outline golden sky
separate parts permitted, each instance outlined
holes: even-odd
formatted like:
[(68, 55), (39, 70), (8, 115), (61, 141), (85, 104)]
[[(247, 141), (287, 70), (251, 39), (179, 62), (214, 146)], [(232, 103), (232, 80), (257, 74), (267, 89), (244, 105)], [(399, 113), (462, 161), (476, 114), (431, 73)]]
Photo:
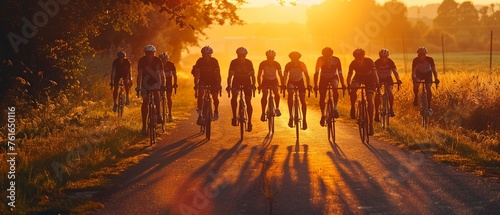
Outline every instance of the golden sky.
[[(443, 1), (441, 0), (397, 0), (404, 3), (409, 6), (423, 6), (427, 4), (437, 3), (441, 3)], [(263, 6), (269, 4), (278, 4), (278, 0), (247, 0), (248, 4), (245, 6), (250, 7), (254, 7)], [(296, 2), (297, 4), (301, 4), (308, 5), (308, 6), (321, 3), (324, 0), (284, 0), (287, 2)], [(473, 0), (472, 2), (476, 5), (483, 4), (483, 5), (487, 4), (498, 3), (500, 2), (497, 0)], [(377, 0), (375, 1), (382, 4), (385, 2), (391, 1), (389, 0)], [(454, 0), (458, 3), (464, 2), (466, 0)]]

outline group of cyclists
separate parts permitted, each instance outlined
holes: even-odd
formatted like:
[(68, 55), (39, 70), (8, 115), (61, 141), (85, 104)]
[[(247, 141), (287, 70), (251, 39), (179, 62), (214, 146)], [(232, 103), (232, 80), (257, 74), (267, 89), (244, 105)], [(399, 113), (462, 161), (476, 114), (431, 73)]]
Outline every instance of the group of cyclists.
[[(276, 116), (281, 116), (280, 106), (280, 91), (288, 93), (289, 127), (293, 127), (292, 112), (294, 93), (298, 91), (303, 119), (302, 129), (307, 130), (307, 120), (306, 90), (320, 92), (319, 104), (322, 114), (320, 125), (325, 127), (325, 102), (327, 89), (329, 85), (333, 87), (334, 113), (335, 118), (340, 117), (338, 110), (339, 94), (337, 88), (349, 91), (351, 108), (350, 117), (355, 119), (355, 104), (357, 100), (357, 88), (364, 83), (368, 104), (369, 128), (368, 135), (373, 135), (373, 121), (379, 121), (377, 111), (380, 101), (378, 90), (382, 84), (386, 83), (386, 91), (389, 96), (389, 113), (390, 117), (395, 117), (394, 106), (393, 85), (402, 83), (394, 61), (389, 58), (390, 52), (386, 48), (379, 50), (379, 58), (375, 61), (365, 56), (365, 51), (360, 48), (353, 50), (353, 59), (348, 68), (347, 83), (345, 82), (340, 59), (334, 55), (333, 49), (329, 47), (323, 48), (322, 55), (316, 61), (314, 77), (312, 86), (306, 64), (300, 60), (301, 54), (295, 50), (289, 53), (290, 62), (286, 64), (283, 72), (280, 64), (275, 59), (277, 53), (273, 50), (265, 51), (266, 59), (258, 65), (257, 79), (252, 61), (246, 58), (248, 51), (245, 47), (236, 48), (237, 57), (230, 62), (226, 91), (232, 96), (231, 101), (232, 116), (231, 123), (234, 127), (238, 125), (236, 114), (238, 90), (243, 90), (248, 116), (247, 132), (253, 131), (252, 119), (253, 109), (251, 101), (254, 90), (270, 89), (274, 95)], [(144, 56), (139, 59), (136, 91), (142, 95), (143, 101), (141, 109), (142, 117), (142, 133), (146, 134), (146, 123), (148, 98), (147, 91), (154, 91), (154, 102), (157, 108), (160, 104), (160, 93), (166, 93), (168, 104), (168, 113), (167, 120), (172, 121), (172, 89), (177, 87), (177, 80), (176, 69), (166, 53), (162, 53), (156, 58), (156, 46), (148, 45), (144, 47)], [(222, 91), (222, 83), (220, 67), (217, 59), (212, 56), (214, 50), (209, 46), (204, 46), (201, 50), (202, 56), (196, 62), (191, 71), (194, 78), (194, 85), (198, 116), (197, 124), (204, 124), (202, 112), (204, 87), (209, 87), (212, 94), (214, 108), (213, 120), (219, 120), (219, 100), (217, 95)], [(436, 85), (439, 81), (433, 58), (427, 56), (428, 49), (421, 47), (416, 50), (418, 55), (412, 62), (412, 79), (414, 83), (414, 105), (418, 106), (418, 97), (419, 85), (416, 81), (424, 81), (429, 102), (429, 113), (433, 113), (430, 107), (431, 95), (431, 83), (434, 75)], [(123, 78), (126, 91), (126, 104), (130, 104), (129, 93), (132, 84), (130, 68), (131, 64), (124, 51), (119, 51), (112, 65), (111, 82), (114, 102), (113, 111), (116, 111), (118, 81)], [(264, 90), (261, 101), (262, 113), (260, 120), (265, 122), (268, 91)], [(158, 123), (163, 123), (163, 118), (158, 108)], [(397, 82), (392, 79), (393, 74)]]

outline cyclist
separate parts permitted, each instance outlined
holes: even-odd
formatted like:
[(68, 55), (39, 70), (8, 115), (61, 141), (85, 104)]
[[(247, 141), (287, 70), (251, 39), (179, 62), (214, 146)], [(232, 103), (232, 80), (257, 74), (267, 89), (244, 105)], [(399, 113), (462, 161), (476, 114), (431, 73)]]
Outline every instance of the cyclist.
[(120, 79), (123, 79), (124, 81), (126, 96), (126, 105), (130, 104), (129, 96), (129, 92), (132, 85), (131, 76), (131, 64), (130, 59), (126, 58), (126, 54), (123, 50), (117, 53), (117, 58), (113, 61), (112, 65), (111, 78), (110, 86), (113, 87), (113, 102), (114, 100), (113, 112), (117, 111), (118, 86)]
[(219, 104), (219, 100), (218, 95), (221, 88), (221, 80), (220, 69), (218, 61), (216, 58), (212, 57), (213, 49), (209, 46), (204, 46), (201, 50), (202, 57), (198, 59), (194, 66), (193, 65), (192, 73), (194, 77), (194, 89), (197, 90), (197, 105), (198, 117), (197, 124), (201, 126), (204, 122), (203, 118), (202, 113), (204, 86), (209, 84), (211, 87), (211, 91), (214, 107), (214, 112), (213, 121), (218, 120), (219, 116), (218, 110)]
[[(321, 126), (325, 126), (325, 122), (326, 118), (324, 113), (326, 102), (325, 104), (326, 95), (328, 84), (331, 84), (332, 87), (337, 88), (340, 80), (343, 89), (345, 89), (345, 85), (344, 80), (342, 73), (341, 63), (339, 58), (333, 55), (333, 49), (329, 47), (325, 47), (322, 51), (322, 55), (317, 59), (314, 77), (314, 90), (320, 92), (320, 96), (319, 103), (322, 115), (320, 123)], [(334, 117), (337, 118), (339, 117), (338, 108), (338, 103), (339, 95), (337, 90), (333, 90), (334, 113)], [(320, 79), (319, 82), (319, 88), (318, 85), (318, 79)], [(321, 69), (321, 75), (319, 74)]]
[[(389, 116), (394, 118), (395, 114), (393, 107), (394, 99), (392, 90), (394, 82), (392, 78), (393, 73), (399, 85), (403, 82), (400, 79), (399, 74), (393, 60), (388, 57), (390, 53), (388, 49), (381, 49), (379, 52), (379, 58), (375, 62), (375, 66), (377, 70), (377, 74), (379, 78), (379, 84), (387, 83), (386, 91), (388, 95), (389, 105)], [(380, 95), (376, 93), (375, 98), (375, 113), (378, 113), (378, 110), (380, 102)], [(379, 115), (375, 114), (374, 120), (379, 123)]]
[(164, 66), (164, 73), (166, 81), (166, 85), (164, 86), (166, 94), (167, 100), (168, 113), (167, 118), (168, 122), (172, 122), (173, 121), (172, 112), (172, 89), (178, 87), (177, 83), (177, 79), (176, 68), (173, 62), (169, 61), (169, 55), (165, 53), (161, 53), (159, 56), (160, 60), (161, 59)]
[[(418, 98), (419, 84), (415, 82), (423, 80), (426, 82), (432, 82), (432, 76), (434, 75), (435, 80), (436, 84), (440, 83), (433, 58), (427, 56), (427, 52), (428, 52), (427, 48), (423, 47), (418, 47), (417, 52), (418, 56), (413, 59), (412, 66), (412, 79), (414, 82), (413, 88), (414, 94), (414, 100), (413, 105), (418, 107)], [(431, 88), (432, 83), (426, 83), (425, 85), (427, 93), (429, 111), (429, 115), (432, 115), (433, 112), (431, 108), (431, 99), (432, 95)]]
[[(247, 130), (248, 132), (252, 131), (252, 124), (251, 120), (253, 111), (253, 108), (251, 102), (252, 94), (252, 90), (255, 90), (255, 73), (254, 69), (253, 64), (250, 60), (246, 59), (248, 53), (247, 49), (243, 47), (240, 47), (236, 50), (237, 58), (231, 61), (229, 69), (229, 74), (227, 80), (227, 89), (228, 93), (232, 89), (232, 96), (231, 100), (232, 114), (233, 115), (232, 122), (232, 126), (237, 126), (236, 110), (237, 106), (237, 100), (238, 92), (237, 87), (244, 86), (245, 102), (247, 106), (248, 120)], [(235, 89), (230, 88), (232, 85)]]
[[(269, 86), (273, 87), (274, 98), (276, 106), (275, 111), (276, 116), (281, 116), (281, 113), (279, 109), (280, 98), (279, 93), (279, 83), (283, 83), (283, 76), (281, 66), (278, 62), (274, 60), (277, 53), (273, 50), (267, 50), (266, 53), (267, 60), (261, 62), (258, 69), (257, 81), (259, 90), (265, 88)], [(263, 94), (261, 101), (262, 110), (261, 121), (266, 121), (266, 114), (265, 116), (267, 101), (268, 91), (264, 89)], [(280, 82), (278, 82), (278, 77), (276, 76), (280, 76), (279, 77)]]
[(288, 55), (292, 62), (288, 62), (285, 66), (284, 75), (284, 81), (288, 84), (284, 87), (288, 86), (288, 106), (290, 117), (288, 125), (289, 127), (293, 127), (292, 109), (293, 105), (294, 92), (292, 88), (293, 86), (297, 86), (299, 90), (299, 95), (302, 106), (303, 124), (302, 129), (305, 130), (307, 129), (307, 124), (306, 117), (307, 109), (305, 97), (305, 92), (306, 90), (304, 82), (304, 76), (305, 76), (308, 88), (306, 89), (311, 90), (312, 88), (310, 84), (310, 79), (305, 63), (299, 60), (301, 56), (300, 52), (294, 51)]
[[(142, 134), (146, 135), (147, 133), (146, 124), (148, 112), (148, 105), (149, 101), (148, 92), (154, 90), (154, 102), (156, 107), (160, 107), (160, 91), (165, 85), (164, 71), (163, 64), (161, 59), (155, 56), (156, 48), (152, 45), (146, 45), (143, 50), (145, 52), (145, 56), (141, 57), (138, 62), (138, 68), (137, 85), (136, 90), (137, 92), (141, 91), (143, 101), (141, 109), (142, 117)], [(158, 124), (163, 123), (162, 117), (160, 112), (160, 108), (156, 108), (157, 112), (157, 120)]]
[[(366, 96), (368, 105), (369, 129), (368, 133), (370, 136), (374, 134), (373, 126), (374, 112), (374, 93), (376, 89), (379, 84), (376, 68), (372, 59), (365, 57), (365, 51), (359, 48), (354, 50), (353, 55), (355, 59), (350, 63), (349, 68), (347, 80), (348, 88), (354, 88), (359, 87), (361, 83), (364, 83), (366, 87)], [(355, 119), (355, 105), (357, 98), (357, 89), (351, 89), (350, 92), (350, 98), (351, 106), (350, 115), (352, 119)], [(353, 78), (353, 71), (355, 71), (355, 74)]]

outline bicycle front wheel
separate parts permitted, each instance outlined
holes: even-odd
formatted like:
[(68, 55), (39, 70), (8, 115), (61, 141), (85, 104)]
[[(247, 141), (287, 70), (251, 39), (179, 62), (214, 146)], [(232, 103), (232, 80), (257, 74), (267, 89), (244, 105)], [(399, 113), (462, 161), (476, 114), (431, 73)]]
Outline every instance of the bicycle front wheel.
[(123, 115), (124, 108), (125, 102), (125, 96), (123, 92), (122, 91), (119, 93), (118, 102), (118, 107), (117, 109), (118, 117), (122, 117)]
[(206, 106), (205, 111), (203, 114), (205, 122), (205, 129), (206, 139), (209, 140), (210, 140), (211, 134), (211, 130), (212, 114), (212, 110), (211, 101), (208, 101), (204, 106), (205, 108)]
[(240, 140), (243, 140), (243, 138), (245, 130), (245, 107), (244, 103), (240, 103), (239, 108), (239, 114), (238, 118), (240, 129)]
[(296, 138), (299, 139), (300, 122), (299, 111), (300, 113), (299, 109), (299, 107), (300, 109), (298, 100), (295, 100), (294, 105), (294, 122), (296, 130)]
[(421, 116), (421, 121), (422, 125), (424, 128), (427, 127), (428, 121), (428, 110), (429, 110), (428, 106), (428, 102), (426, 92), (422, 93), (422, 104), (420, 112)]
[(382, 106), (381, 117), (382, 127), (385, 129), (389, 127), (389, 106), (388, 95), (384, 93), (384, 94), (382, 97)]
[(328, 102), (327, 110), (327, 114), (326, 118), (327, 122), (328, 140), (332, 140), (335, 144), (335, 129), (334, 124), (335, 122), (333, 110), (333, 105), (330, 100), (329, 104)]
[(365, 143), (365, 139), (369, 136), (367, 134), (368, 132), (367, 124), (367, 119), (365, 113), (366, 113), (364, 101), (360, 101), (358, 104), (357, 113), (356, 111), (357, 115), (358, 126), (360, 137), (362, 142)]
[(269, 133), (274, 133), (274, 102), (271, 96), (268, 102), (268, 106), (267, 117)]

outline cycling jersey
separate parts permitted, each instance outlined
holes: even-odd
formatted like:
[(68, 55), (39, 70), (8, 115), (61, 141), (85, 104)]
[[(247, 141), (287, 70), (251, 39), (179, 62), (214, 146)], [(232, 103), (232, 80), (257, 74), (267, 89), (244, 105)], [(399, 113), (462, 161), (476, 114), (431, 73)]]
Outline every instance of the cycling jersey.
[(385, 62), (381, 59), (377, 59), (375, 62), (375, 66), (377, 70), (377, 73), (379, 77), (380, 80), (385, 79), (391, 77), (393, 70), (397, 69), (396, 68), (395, 64), (391, 59), (387, 59)]
[(114, 60), (112, 64), (112, 70), (116, 71), (115, 72), (115, 75), (114, 80), (117, 81), (121, 78), (128, 79), (130, 79), (131, 75), (130, 66), (131, 66), (131, 62), (127, 59), (126, 58), (121, 61), (118, 57), (117, 59)]
[(263, 77), (262, 75), (263, 81), (268, 80), (276, 80), (278, 72), (281, 71), (281, 65), (278, 63), (279, 62), (266, 60), (260, 63), (258, 71), (263, 71)]
[(147, 56), (144, 56), (139, 59), (138, 66), (138, 71), (142, 71), (142, 87), (146, 89), (147, 90), (157, 90), (161, 88), (161, 73), (163, 72), (164, 68), (163, 69), (163, 64), (160, 58), (154, 56), (150, 59), (147, 58)]
[(211, 57), (207, 60), (203, 58), (199, 58), (196, 63), (193, 67), (192, 74), (195, 75), (197, 74), (195, 73), (199, 73), (199, 86), (208, 84), (210, 85), (217, 86), (217, 89), (220, 84), (220, 68), (217, 59)]
[(164, 65), (164, 69), (165, 77), (168, 78), (172, 78), (175, 74), (176, 76), (176, 68), (173, 62), (170, 61), (166, 61)]
[(329, 79), (338, 76), (338, 74), (342, 74), (341, 64), (340, 59), (334, 56), (328, 57), (322, 56), (317, 59), (316, 66), (316, 72), (318, 72), (321, 68), (321, 77)]
[(358, 87), (360, 83), (364, 83), (366, 87), (366, 91), (369, 92), (374, 92), (376, 88), (376, 80), (371, 72), (376, 70), (373, 60), (369, 58), (364, 58), (363, 62), (360, 64), (358, 61), (354, 60), (351, 63), (349, 67), (349, 71), (355, 71), (356, 73), (353, 79), (352, 80), (351, 86), (356, 87)]
[(290, 62), (285, 65), (285, 75), (288, 71), (289, 73), (289, 81), (294, 81), (294, 82), (302, 80), (304, 76), (303, 72), (307, 71), (305, 64), (301, 61), (297, 62), (299, 63)]
[(240, 59), (235, 59), (231, 61), (229, 69), (230, 74), (234, 75), (235, 80), (236, 79), (244, 79), (248, 78), (249, 79), (253, 74), (254, 76), (254, 69), (253, 65), (251, 61), (247, 59), (242, 60)]
[(414, 58), (412, 64), (412, 70), (416, 71), (416, 73), (429, 73), (431, 72), (433, 67), (435, 67), (435, 64), (433, 58), (426, 56), (424, 60), (423, 60), (418, 57)]

